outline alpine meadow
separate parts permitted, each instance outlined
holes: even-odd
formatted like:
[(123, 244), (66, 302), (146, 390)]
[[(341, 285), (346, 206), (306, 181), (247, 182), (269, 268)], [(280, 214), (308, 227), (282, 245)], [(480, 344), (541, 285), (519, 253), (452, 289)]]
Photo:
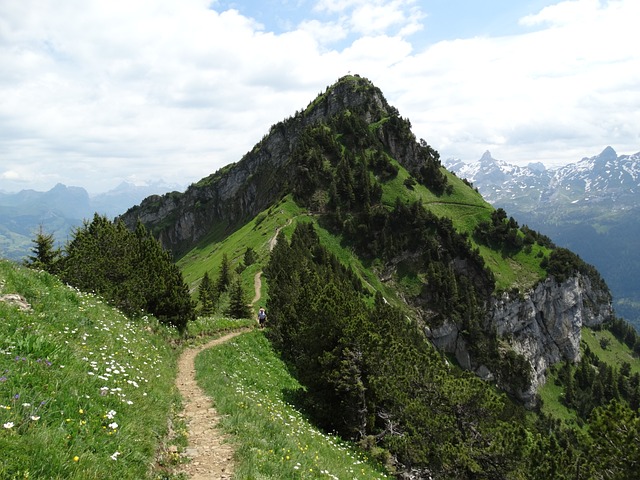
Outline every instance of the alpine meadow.
[[(476, 480), (637, 479), (640, 460), (640, 336), (630, 324), (616, 315), (609, 287), (590, 263), (509, 215), (508, 208), (493, 208), (470, 183), (443, 168), (436, 148), (413, 134), (411, 125), (364, 76), (345, 75), (301, 109), (273, 126), (244, 157), (178, 192), (151, 196), (113, 220), (97, 215), (78, 228), (60, 251), (52, 235), (40, 230), (25, 265), (0, 261), (0, 479), (190, 478), (182, 467), (195, 459), (176, 381), (178, 358), (186, 350), (231, 331), (241, 333), (229, 341), (204, 350), (195, 359), (195, 378), (208, 397), (221, 418), (218, 425), (233, 450), (233, 467), (225, 478), (248, 479), (472, 479)], [(261, 306), (267, 311), (264, 329), (256, 320)]]

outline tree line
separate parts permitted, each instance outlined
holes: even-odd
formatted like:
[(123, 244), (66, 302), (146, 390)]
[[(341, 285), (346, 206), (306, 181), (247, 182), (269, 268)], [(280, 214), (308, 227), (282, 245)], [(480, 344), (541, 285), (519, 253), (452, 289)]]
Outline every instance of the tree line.
[(188, 286), (184, 281), (182, 274), (171, 256), (140, 222), (132, 232), (120, 221), (112, 221), (96, 213), (91, 221), (86, 220), (83, 225), (72, 232), (71, 238), (64, 249), (55, 248), (54, 236), (40, 230), (34, 239), (33, 254), (26, 259), (27, 266), (44, 270), (57, 275), (65, 282), (81, 290), (96, 293), (129, 316), (135, 317), (147, 314), (155, 315), (160, 321), (174, 326), (181, 330), (186, 328), (187, 322), (195, 318), (195, 305), (191, 298)]
[[(522, 407), (473, 375), (449, 364), (429, 343), (417, 324), (403, 312), (387, 303), (380, 293), (370, 294), (355, 274), (322, 246), (312, 224), (298, 224), (289, 242), (281, 233), (265, 271), (270, 283), (270, 327), (266, 334), (305, 388), (294, 396), (299, 406), (321, 426), (359, 443), (396, 472), (409, 471), (422, 477), (468, 479), (634, 479), (637, 472), (640, 419), (637, 405), (637, 374), (631, 374), (625, 365), (617, 374), (588, 352), (572, 373), (576, 385), (602, 384), (603, 395), (565, 391), (565, 401), (569, 403), (582, 397), (591, 399), (590, 407), (581, 414), (581, 428), (548, 418), (541, 413), (525, 413)], [(618, 392), (607, 392), (615, 384)]]

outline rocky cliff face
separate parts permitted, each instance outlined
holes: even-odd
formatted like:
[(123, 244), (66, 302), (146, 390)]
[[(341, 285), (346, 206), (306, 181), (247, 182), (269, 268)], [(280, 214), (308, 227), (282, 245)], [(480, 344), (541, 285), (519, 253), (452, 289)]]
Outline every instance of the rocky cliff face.
[[(610, 294), (593, 285), (589, 278), (578, 273), (560, 284), (552, 278), (548, 278), (522, 296), (505, 293), (498, 297), (492, 297), (486, 320), (487, 327), (495, 331), (500, 339), (517, 353), (522, 354), (531, 366), (531, 382), (527, 390), (511, 391), (530, 407), (534, 405), (536, 392), (546, 382), (545, 370), (553, 364), (564, 361), (577, 362), (580, 358), (581, 327), (597, 327), (613, 315)], [(493, 380), (493, 374), (486, 366), (476, 364), (457, 325), (448, 322), (440, 327), (427, 332), (438, 349), (454, 354), (463, 367), (474, 371), (480, 376), (488, 380)], [(508, 390), (509, 385), (500, 385)]]
[[(388, 105), (381, 92), (366, 79), (356, 76), (349, 76), (342, 79), (311, 103), (304, 111), (298, 112), (292, 117), (273, 126), (268, 135), (238, 162), (228, 166), (191, 186), (182, 194), (174, 192), (166, 195), (149, 197), (138, 206), (131, 208), (120, 218), (132, 229), (138, 220), (151, 230), (166, 248), (177, 254), (193, 246), (207, 235), (213, 225), (223, 223), (231, 228), (241, 221), (250, 219), (279, 199), (291, 176), (290, 156), (305, 128), (328, 120), (346, 110), (356, 111), (369, 123), (378, 122), (384, 117), (397, 115), (397, 111)], [(416, 144), (408, 147), (386, 128), (382, 128), (378, 130), (379, 138), (400, 161), (404, 160), (407, 164), (416, 163)]]
[[(131, 229), (139, 219), (166, 247), (177, 254), (186, 251), (208, 235), (213, 228), (219, 231), (226, 227), (230, 231), (277, 202), (282, 195), (290, 193), (296, 166), (290, 161), (306, 129), (348, 112), (355, 114), (368, 123), (384, 150), (411, 172), (418, 171), (424, 162), (425, 149), (416, 142), (408, 121), (401, 119), (396, 109), (388, 105), (381, 92), (367, 80), (359, 77), (345, 77), (317, 98), (303, 111), (273, 126), (265, 138), (237, 163), (228, 166), (191, 186), (183, 193), (174, 193), (146, 198), (140, 205), (129, 210), (122, 218)], [(537, 389), (545, 380), (545, 369), (554, 363), (564, 360), (574, 361), (579, 358), (581, 327), (599, 325), (611, 315), (611, 297), (593, 286), (587, 277), (577, 275), (560, 284), (549, 278), (523, 295), (503, 295), (497, 298), (490, 296), (493, 286), (488, 286), (482, 295), (489, 300), (484, 328), (497, 333), (501, 345), (523, 355), (531, 367), (531, 384), (522, 391), (512, 391), (530, 405), (534, 402)], [(457, 324), (446, 323), (427, 333), (438, 348), (455, 354), (462, 366), (489, 380), (496, 377), (489, 367), (473, 359), (465, 339)], [(455, 260), (453, 266), (477, 286), (482, 283), (483, 276), (461, 260)], [(436, 159), (438, 152), (428, 151)], [(510, 385), (501, 385), (509, 391)]]

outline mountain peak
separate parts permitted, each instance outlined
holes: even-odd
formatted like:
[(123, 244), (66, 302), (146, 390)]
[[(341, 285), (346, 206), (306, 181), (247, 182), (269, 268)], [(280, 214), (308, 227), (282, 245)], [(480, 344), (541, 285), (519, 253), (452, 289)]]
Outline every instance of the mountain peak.
[(527, 166), (530, 170), (541, 173), (546, 171), (546, 169), (545, 165), (541, 162), (530, 162)]
[(617, 158), (617, 154), (615, 150), (610, 146), (608, 146), (597, 156), (601, 159), (606, 160), (616, 160)]
[(377, 121), (386, 116), (391, 108), (380, 90), (368, 79), (355, 74), (343, 76), (335, 83), (327, 88), (324, 94), (321, 94), (309, 104), (305, 114), (310, 122), (321, 121), (336, 115), (345, 110), (357, 111), (370, 121)]
[(480, 162), (483, 163), (493, 163), (495, 160), (491, 155), (490, 151), (488, 150), (486, 150), (480, 159)]

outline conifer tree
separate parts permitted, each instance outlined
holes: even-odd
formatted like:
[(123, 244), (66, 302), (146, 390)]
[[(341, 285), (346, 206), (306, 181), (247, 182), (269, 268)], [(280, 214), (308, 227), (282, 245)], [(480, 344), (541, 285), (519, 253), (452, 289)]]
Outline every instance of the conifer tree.
[(43, 227), (40, 226), (35, 239), (31, 240), (34, 244), (31, 250), (34, 253), (25, 260), (25, 265), (34, 269), (41, 269), (53, 274), (57, 273), (59, 266), (59, 261), (61, 258), (61, 253), (60, 249), (54, 247), (55, 240), (53, 234), (44, 233)]
[(256, 262), (256, 254), (252, 247), (247, 247), (244, 256), (244, 260), (243, 258), (244, 265), (249, 266)]
[(229, 305), (227, 313), (230, 317), (238, 319), (243, 318), (251, 318), (251, 310), (243, 290), (242, 285), (241, 278), (237, 275), (229, 286)]
[(63, 280), (84, 291), (96, 292), (129, 315), (135, 316), (148, 312), (158, 317), (161, 321), (173, 325), (182, 330), (188, 321), (194, 318), (195, 313), (188, 286), (184, 281), (181, 273), (170, 255), (140, 222), (134, 232), (129, 231), (123, 222), (111, 222), (106, 217), (96, 214), (91, 222), (87, 221), (73, 233), (73, 238), (67, 246), (62, 275)]
[(198, 297), (201, 304), (201, 315), (207, 316), (214, 313), (217, 302), (217, 293), (214, 285), (209, 276), (208, 272), (205, 272), (198, 290)]
[(231, 281), (231, 269), (227, 254), (225, 252), (223, 255), (222, 262), (220, 268), (220, 273), (216, 285), (217, 291), (221, 293), (226, 292), (229, 288)]

